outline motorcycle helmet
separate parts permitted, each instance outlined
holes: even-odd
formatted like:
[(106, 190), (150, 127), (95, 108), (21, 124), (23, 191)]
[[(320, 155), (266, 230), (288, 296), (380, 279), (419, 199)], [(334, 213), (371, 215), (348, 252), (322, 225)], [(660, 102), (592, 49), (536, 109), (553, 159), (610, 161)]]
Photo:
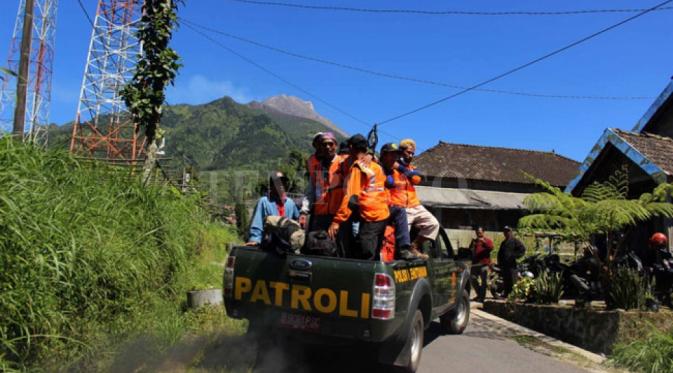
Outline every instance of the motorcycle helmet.
[(657, 232), (652, 235), (649, 241), (651, 246), (654, 247), (666, 246), (668, 244), (668, 240), (665, 234), (661, 233), (662, 232)]

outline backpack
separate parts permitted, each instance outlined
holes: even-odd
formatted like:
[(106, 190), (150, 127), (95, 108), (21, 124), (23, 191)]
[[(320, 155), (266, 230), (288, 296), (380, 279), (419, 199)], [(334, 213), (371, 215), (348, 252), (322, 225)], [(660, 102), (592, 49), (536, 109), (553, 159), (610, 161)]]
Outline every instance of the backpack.
[(265, 220), (264, 229), (264, 238), (261, 244), (263, 250), (275, 251), (281, 255), (289, 253), (299, 254), (300, 249), (304, 246), (305, 240), (305, 233), (298, 222), (281, 216), (267, 216)]
[(306, 244), (303, 249), (302, 253), (307, 255), (326, 256), (334, 257), (338, 256), (337, 253), (337, 247), (336, 242), (329, 238), (326, 231), (322, 230), (310, 232), (306, 241)]

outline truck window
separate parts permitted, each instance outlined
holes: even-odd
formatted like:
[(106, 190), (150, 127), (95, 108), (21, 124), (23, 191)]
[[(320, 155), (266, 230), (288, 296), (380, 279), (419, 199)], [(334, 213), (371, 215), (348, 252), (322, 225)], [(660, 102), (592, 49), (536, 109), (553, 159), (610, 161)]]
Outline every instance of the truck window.
[(446, 258), (455, 258), (455, 253), (451, 244), (451, 243), (443, 229), (440, 229), (440, 231), (436, 241), (437, 252), (441, 257)]

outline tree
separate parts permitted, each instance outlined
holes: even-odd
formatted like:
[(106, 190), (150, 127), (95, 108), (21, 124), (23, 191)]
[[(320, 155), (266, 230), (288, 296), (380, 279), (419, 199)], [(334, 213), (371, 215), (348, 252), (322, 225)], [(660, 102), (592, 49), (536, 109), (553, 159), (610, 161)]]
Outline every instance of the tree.
[(580, 198), (570, 195), (542, 180), (533, 178), (537, 185), (541, 186), (546, 191), (530, 195), (523, 202), (532, 214), (519, 219), (519, 227), (525, 231), (542, 231), (560, 234), (565, 240), (575, 242), (588, 241), (592, 234), (601, 233), (608, 237), (609, 249), (612, 253), (612, 236), (619, 231), (655, 217), (673, 218), (673, 204), (669, 203), (673, 185), (665, 183), (658, 186), (650, 193), (645, 193), (637, 199), (628, 199), (628, 171), (624, 167), (614, 173), (607, 181), (601, 183), (595, 182), (587, 187)]
[(159, 126), (162, 114), (162, 107), (165, 101), (165, 87), (169, 84), (173, 84), (175, 77), (180, 66), (178, 53), (169, 46), (173, 31), (177, 24), (177, 8), (184, 0), (145, 0), (143, 8), (143, 15), (139, 26), (138, 37), (142, 45), (142, 53), (137, 64), (133, 79), (121, 92), (127, 106), (139, 128), (144, 129), (146, 140), (146, 156), (142, 180), (147, 181), (156, 162), (157, 140), (162, 137), (162, 132)]

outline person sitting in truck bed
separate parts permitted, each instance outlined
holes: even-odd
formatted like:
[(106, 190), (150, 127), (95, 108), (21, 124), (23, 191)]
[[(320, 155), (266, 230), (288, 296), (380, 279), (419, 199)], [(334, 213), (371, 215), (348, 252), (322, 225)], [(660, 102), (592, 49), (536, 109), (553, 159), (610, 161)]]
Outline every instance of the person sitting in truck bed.
[(413, 251), (410, 242), (410, 235), (407, 212), (405, 208), (394, 204), (391, 194), (395, 191), (395, 173), (399, 172), (395, 167), (402, 153), (396, 143), (388, 143), (383, 145), (380, 151), (380, 161), (386, 175), (386, 181), (385, 185), (388, 193), (389, 208), (391, 212), (391, 224), (394, 228), (395, 232), (396, 251), (395, 258), (409, 260), (418, 258), (427, 260), (427, 256), (421, 253), (417, 250)]
[(390, 201), (392, 205), (398, 206), (406, 210), (409, 227), (410, 231), (415, 228), (418, 232), (416, 237), (412, 243), (410, 251), (414, 254), (426, 257), (428, 255), (420, 253), (423, 247), (423, 243), (428, 240), (434, 240), (439, 232), (439, 223), (432, 213), (425, 208), (418, 197), (415, 188), (422, 180), (422, 176), (414, 167), (412, 163), (416, 148), (416, 143), (411, 139), (406, 139), (401, 141), (399, 145), (401, 157), (397, 161), (392, 164), (392, 180), (389, 184)]
[(347, 176), (343, 200), (328, 230), (330, 238), (335, 239), (343, 223), (349, 220), (352, 212), (349, 203), (352, 197), (356, 196), (358, 205), (360, 226), (359, 224), (360, 258), (374, 260), (378, 258), (383, 239), (386, 226), (390, 214), (384, 185), (385, 181), (385, 175), (381, 166), (372, 161), (368, 153), (368, 142), (361, 134), (356, 134), (349, 139), (350, 158), (345, 165), (351, 165)]
[(273, 171), (269, 179), (269, 189), (268, 196), (261, 197), (257, 203), (250, 227), (248, 241), (245, 246), (255, 246), (260, 244), (264, 235), (264, 224), (266, 216), (283, 216), (289, 219), (297, 220), (299, 217), (299, 210), (295, 202), (290, 198), (286, 198), (286, 191), (288, 187), (288, 180), (282, 172), (278, 171)]

